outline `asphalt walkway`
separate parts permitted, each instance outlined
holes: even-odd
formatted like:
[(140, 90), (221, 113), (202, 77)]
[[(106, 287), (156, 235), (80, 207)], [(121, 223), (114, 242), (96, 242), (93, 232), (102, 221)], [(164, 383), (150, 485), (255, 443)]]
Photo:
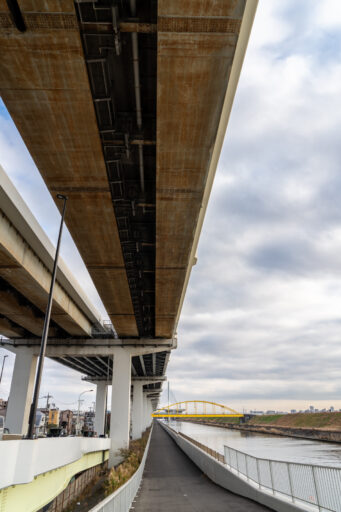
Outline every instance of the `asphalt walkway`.
[(141, 488), (131, 508), (131, 512), (254, 512), (269, 511), (270, 509), (254, 502), (231, 493), (210, 481), (201, 471), (182, 451), (173, 440), (155, 421), (149, 451), (146, 462)]

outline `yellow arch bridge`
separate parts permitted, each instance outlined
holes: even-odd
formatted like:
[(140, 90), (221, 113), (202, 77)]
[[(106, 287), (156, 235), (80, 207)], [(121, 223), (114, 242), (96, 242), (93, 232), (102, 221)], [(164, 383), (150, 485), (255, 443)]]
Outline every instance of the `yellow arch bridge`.
[(175, 403), (154, 411), (152, 415), (153, 418), (178, 418), (201, 417), (235, 417), (239, 418), (244, 417), (244, 415), (224, 405), (213, 402), (196, 400), (192, 401), (184, 401)]

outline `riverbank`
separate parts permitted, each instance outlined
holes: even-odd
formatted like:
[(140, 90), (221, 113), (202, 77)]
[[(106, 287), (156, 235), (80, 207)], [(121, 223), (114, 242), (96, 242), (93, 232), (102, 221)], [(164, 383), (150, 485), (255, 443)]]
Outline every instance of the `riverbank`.
[(341, 443), (341, 412), (335, 412), (333, 413), (315, 413), (311, 414), (301, 413), (286, 415), (257, 416), (253, 418), (245, 424), (239, 424), (220, 418), (208, 420), (195, 419), (190, 421), (195, 423), (229, 429), (293, 437), (332, 442)]

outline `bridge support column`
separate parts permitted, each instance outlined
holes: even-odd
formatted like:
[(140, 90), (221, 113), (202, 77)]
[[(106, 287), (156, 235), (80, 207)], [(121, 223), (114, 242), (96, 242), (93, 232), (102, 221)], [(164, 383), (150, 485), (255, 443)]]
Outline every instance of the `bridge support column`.
[(142, 423), (142, 430), (145, 431), (147, 427), (147, 398), (145, 394), (143, 396), (143, 402)]
[(119, 453), (119, 449), (127, 449), (129, 446), (130, 415), (131, 369), (131, 355), (129, 351), (121, 348), (114, 351), (114, 358), (112, 384), (111, 414), (110, 429), (111, 447), (109, 457), (109, 468), (120, 462), (122, 458)]
[(34, 383), (37, 361), (37, 356), (33, 355), (33, 350), (28, 348), (22, 348), (16, 352), (15, 363), (8, 402), (5, 426), (9, 429), (11, 434), (17, 434), (26, 435), (28, 428), (28, 421), (33, 392)]
[(134, 382), (133, 387), (133, 392), (132, 415), (132, 439), (137, 439), (141, 438), (144, 429), (143, 412), (143, 383), (139, 382)]
[(149, 427), (151, 425), (152, 421), (151, 415), (153, 411), (152, 406), (151, 399), (147, 397), (147, 427)]
[(95, 421), (95, 431), (99, 435), (97, 436), (104, 435), (106, 410), (107, 385), (106, 381), (97, 381), (96, 398)]

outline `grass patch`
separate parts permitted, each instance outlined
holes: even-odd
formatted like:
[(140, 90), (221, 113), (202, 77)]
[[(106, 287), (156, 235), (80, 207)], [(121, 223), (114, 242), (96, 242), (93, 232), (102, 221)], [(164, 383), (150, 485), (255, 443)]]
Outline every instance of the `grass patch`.
[(193, 422), (200, 421), (205, 421), (205, 423), (224, 423), (222, 424), (228, 423), (239, 424), (241, 418), (237, 417), (225, 417), (227, 418), (221, 417), (212, 417), (208, 418), (204, 416), (203, 417), (199, 417), (184, 419), (178, 419), (181, 421), (186, 421)]
[(127, 481), (128, 481), (138, 468), (142, 460), (144, 452), (149, 436), (149, 428), (143, 435), (141, 439), (132, 441), (130, 443), (129, 449), (121, 450), (120, 453), (125, 460), (115, 468), (112, 468), (109, 472), (108, 478), (104, 484), (106, 497), (107, 496), (115, 491)]
[(285, 427), (311, 428), (336, 430), (337, 431), (341, 430), (341, 412), (321, 412), (319, 413), (301, 413), (282, 415), (266, 415), (253, 417), (248, 423), (251, 425), (263, 425), (265, 424)]
[(279, 418), (283, 416), (281, 415), (264, 415), (262, 416), (257, 416), (250, 419), (249, 424), (276, 424), (278, 419)]

